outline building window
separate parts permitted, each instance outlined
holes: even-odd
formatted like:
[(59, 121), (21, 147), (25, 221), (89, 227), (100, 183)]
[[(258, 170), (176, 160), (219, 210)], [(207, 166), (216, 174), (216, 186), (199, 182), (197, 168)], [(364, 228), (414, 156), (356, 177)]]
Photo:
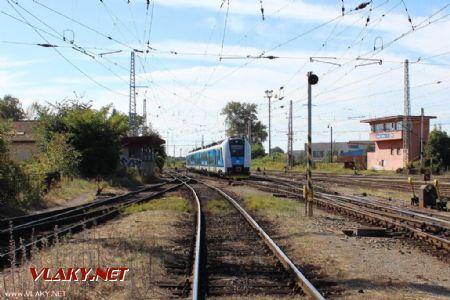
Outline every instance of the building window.
[(313, 151), (313, 158), (323, 158), (324, 156), (324, 151)]
[(402, 121), (400, 121), (396, 123), (396, 130), (402, 130)]
[(385, 130), (387, 131), (391, 131), (395, 129), (394, 127), (394, 123), (386, 123), (385, 126)]
[(400, 155), (400, 148), (397, 148), (397, 155)]
[(380, 166), (384, 167), (384, 160), (381, 160), (380, 162)]
[(359, 149), (359, 145), (353, 144), (351, 145), (349, 145), (348, 148), (351, 149)]
[(390, 151), (392, 156), (393, 154), (394, 156), (394, 149), (392, 147)]
[(380, 124), (375, 124), (375, 132), (384, 131), (384, 124), (382, 123)]

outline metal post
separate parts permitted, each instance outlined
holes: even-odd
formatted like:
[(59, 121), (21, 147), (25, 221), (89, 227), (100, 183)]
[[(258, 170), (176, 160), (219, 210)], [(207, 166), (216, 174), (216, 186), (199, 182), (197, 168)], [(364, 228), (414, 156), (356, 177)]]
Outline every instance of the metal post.
[(310, 217), (313, 216), (313, 194), (312, 175), (311, 171), (312, 165), (312, 139), (311, 135), (312, 131), (312, 114), (311, 85), (318, 83), (318, 77), (311, 72), (307, 72), (308, 82), (308, 134), (307, 169), (307, 185), (305, 195), (306, 197), (305, 214)]
[(333, 128), (334, 127), (330, 126), (330, 131), (331, 129), (330, 134), (330, 163), (334, 162), (333, 161)]
[(265, 92), (266, 96), (264, 97), (268, 98), (268, 102), (269, 116), (269, 151), (269, 157), (271, 154), (271, 98), (273, 94), (273, 90), (266, 90)]
[(167, 132), (166, 147), (166, 151), (165, 151), (168, 158), (169, 156), (169, 150), (170, 152), (169, 147), (169, 132), (167, 129), (166, 134)]
[(287, 152), (286, 150), (287, 156), (287, 158), (286, 165), (288, 169), (290, 166), (290, 139), (291, 129), (290, 125), (291, 119), (290, 110), (291, 106), (289, 109), (288, 118), (288, 123), (287, 140)]
[(251, 147), (252, 144), (252, 133), (251, 129), (252, 121), (250, 118), (248, 119), (247, 130), (248, 141)]
[(423, 133), (424, 119), (424, 108), (421, 108), (421, 122), (420, 145), (420, 168), (423, 169), (423, 143), (424, 137), (423, 138), (424, 131)]
[(293, 148), (293, 140), (294, 136), (293, 129), (293, 107), (292, 100), (290, 100), (290, 135), (291, 133), (290, 140), (290, 167), (292, 168), (294, 163)]
[(269, 156), (271, 156), (271, 98), (272, 97), (268, 96), (269, 106)]
[(404, 172), (407, 172), (408, 162), (409, 164), (410, 144), (410, 133), (411, 129), (410, 124), (410, 117), (411, 113), (410, 106), (410, 97), (409, 74), (409, 64), (408, 60), (405, 60), (404, 65), (404, 104), (403, 129), (403, 162)]

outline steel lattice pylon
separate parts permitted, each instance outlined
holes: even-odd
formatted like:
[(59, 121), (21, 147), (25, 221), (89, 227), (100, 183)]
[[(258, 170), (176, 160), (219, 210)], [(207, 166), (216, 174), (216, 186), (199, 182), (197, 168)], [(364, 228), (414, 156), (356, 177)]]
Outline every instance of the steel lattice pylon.
[(135, 53), (131, 51), (130, 73), (130, 89), (129, 110), (129, 115), (130, 135), (133, 136), (138, 136), (138, 129), (136, 115), (137, 117), (136, 108), (136, 95), (135, 74)]

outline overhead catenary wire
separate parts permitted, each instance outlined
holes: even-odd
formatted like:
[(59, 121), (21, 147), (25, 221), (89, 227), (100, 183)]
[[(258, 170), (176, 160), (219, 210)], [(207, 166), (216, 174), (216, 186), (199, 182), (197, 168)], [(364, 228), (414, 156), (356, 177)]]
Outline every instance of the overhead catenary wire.
[[(91, 81), (97, 85), (115, 94), (122, 96), (128, 96), (126, 95), (113, 90), (105, 85), (96, 80), (76, 65), (60, 52), (57, 48), (58, 47), (50, 47), (68, 63), (82, 74)], [(45, 44), (50, 44), (50, 42), (36, 29), (32, 26), (31, 25), (21, 13), (17, 10), (15, 6), (14, 7), (15, 2), (11, 3), (13, 1), (7, 0), (6, 0), (7, 2), (13, 9), (26, 23), (30, 25), (30, 27), (47, 43)]]

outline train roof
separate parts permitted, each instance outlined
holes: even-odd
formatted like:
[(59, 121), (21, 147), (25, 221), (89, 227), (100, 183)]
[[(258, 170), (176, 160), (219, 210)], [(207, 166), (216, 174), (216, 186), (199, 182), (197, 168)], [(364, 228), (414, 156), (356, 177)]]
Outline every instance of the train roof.
[(240, 137), (232, 136), (234, 137), (229, 137), (225, 139), (206, 145), (205, 146), (196, 148), (190, 151), (188, 154), (195, 152), (199, 150), (205, 149), (218, 145), (222, 144), (224, 141), (232, 139), (244, 139)]

